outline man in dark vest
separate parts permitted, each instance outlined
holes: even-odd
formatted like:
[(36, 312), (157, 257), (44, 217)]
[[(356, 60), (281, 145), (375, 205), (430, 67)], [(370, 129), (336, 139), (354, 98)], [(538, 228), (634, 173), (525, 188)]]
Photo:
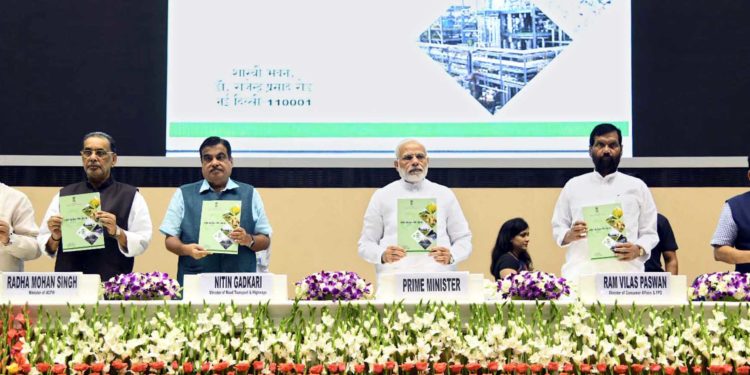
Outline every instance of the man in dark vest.
[[(102, 132), (92, 132), (84, 136), (81, 153), (86, 180), (63, 187), (52, 200), (44, 217), (38, 239), (39, 244), (46, 254), (55, 258), (55, 272), (82, 272), (86, 274), (99, 274), (103, 282), (119, 274), (133, 272), (134, 257), (143, 253), (148, 246), (152, 235), (152, 224), (145, 200), (135, 187), (116, 181), (110, 173), (117, 161), (115, 141), (110, 135)], [(61, 226), (63, 219), (60, 215), (59, 197), (94, 192), (100, 193), (101, 208), (95, 215), (97, 222), (102, 226), (104, 234), (104, 248), (85, 251), (66, 252), (63, 245)]]
[[(746, 273), (750, 272), (750, 191), (727, 200), (723, 207), (716, 230), (713, 236), (711, 243), (714, 248), (714, 256), (715, 260), (736, 265), (735, 270), (739, 272)], [(748, 156), (748, 171), (747, 176), (750, 181), (750, 156)]]
[[(184, 275), (204, 273), (246, 272), (256, 272), (256, 251), (266, 250), (270, 244), (271, 228), (265, 213), (263, 204), (258, 192), (253, 186), (230, 179), (233, 166), (231, 146), (227, 140), (215, 136), (205, 139), (198, 149), (201, 160), (203, 180), (181, 186), (172, 197), (160, 230), (166, 236), (165, 245), (169, 251), (179, 256), (177, 280), (182, 286)], [(201, 214), (204, 201), (222, 201), (220, 200), (240, 201), (239, 225), (228, 233), (228, 237), (239, 245), (237, 254), (218, 254), (207, 251), (199, 242)]]

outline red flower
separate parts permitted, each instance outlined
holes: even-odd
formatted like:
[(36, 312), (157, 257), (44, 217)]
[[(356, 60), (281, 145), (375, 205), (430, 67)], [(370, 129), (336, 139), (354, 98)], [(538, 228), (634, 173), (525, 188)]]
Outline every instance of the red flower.
[(173, 360), (171, 364), (171, 366), (172, 370), (177, 371), (179, 369), (179, 365), (177, 361), (175, 360)]
[(384, 370), (385, 366), (382, 364), (374, 363), (376, 364), (373, 364), (372, 372), (376, 374), (381, 374)]
[(89, 369), (89, 365), (85, 363), (75, 363), (77, 364), (73, 364), (72, 369), (75, 371), (79, 372), (83, 372)]
[(560, 374), (558, 375), (568, 375), (568, 373), (566, 372), (560, 372)]
[(668, 375), (672, 375), (676, 372), (676, 368), (671, 366), (665, 366), (664, 369), (665, 374)]
[(653, 373), (655, 373), (661, 371), (662, 367), (658, 364), (654, 363), (655, 364), (651, 364), (650, 368), (649, 366), (649, 371)]
[(641, 374), (643, 371), (645, 366), (641, 364), (637, 363), (635, 363), (631, 365), (631, 367), (632, 371), (636, 374)]
[(499, 363), (495, 361), (494, 361), (487, 363), (487, 367), (488, 371), (493, 372), (497, 372), (499, 369)]
[(327, 365), (327, 368), (330, 373), (334, 374), (338, 373), (338, 364), (336, 363), (331, 363)]
[(120, 359), (117, 359), (111, 363), (111, 366), (117, 371), (123, 370), (127, 368), (128, 366), (128, 364), (124, 362)]
[(153, 362), (149, 364), (149, 367), (154, 370), (156, 371), (160, 371), (161, 370), (165, 367), (165, 363), (163, 361), (159, 361), (157, 362)]
[(284, 373), (288, 373), (294, 370), (294, 364), (292, 363), (284, 363), (279, 365), (279, 370)]
[(445, 371), (447, 367), (447, 363), (443, 362), (438, 362), (433, 365), (434, 372), (437, 374), (443, 374)]
[(549, 362), (547, 365), (547, 370), (551, 372), (555, 372), (559, 370), (559, 364), (556, 362)]
[(702, 366), (700, 365), (694, 365), (692, 369), (694, 374), (701, 374), (702, 372)]
[(250, 363), (248, 362), (240, 362), (234, 365), (235, 370), (239, 372), (244, 372), (248, 371), (250, 367)]
[[(591, 372), (592, 367), (591, 365), (586, 363), (583, 363), (579, 365), (579, 366), (581, 373), (582, 373), (586, 374)], [(606, 364), (604, 367), (606, 371)]]
[(67, 368), (67, 366), (63, 364), (56, 364), (52, 366), (52, 372), (55, 374), (61, 374), (65, 372)]
[(563, 366), (563, 371), (567, 373), (572, 373), (574, 370), (573, 364), (569, 363), (565, 363)]
[(385, 365), (385, 368), (388, 370), (393, 370), (395, 368), (396, 364), (396, 362), (392, 361), (387, 361)]
[(415, 366), (418, 372), (423, 372), (429, 369), (429, 365), (428, 363), (424, 361), (419, 361), (421, 362), (417, 362)]
[(516, 367), (514, 363), (503, 364), (503, 371), (509, 374), (513, 373), (515, 371), (515, 367)]
[(7, 336), (9, 340), (15, 338), (17, 335), (18, 337), (18, 331), (15, 329), (12, 328), (8, 330), (7, 335)]
[(28, 374), (31, 370), (32, 367), (31, 366), (29, 363), (22, 363), (20, 367), (22, 372)]
[(731, 364), (726, 364), (724, 365), (725, 369), (725, 373), (732, 373), (733, 368)]
[(471, 362), (466, 365), (466, 368), (470, 373), (474, 374), (482, 367), (479, 363), (475, 362)]
[(200, 372), (208, 372), (211, 368), (211, 364), (208, 362), (204, 362), (201, 366), (200, 370), (202, 371)]
[(269, 366), (269, 370), (271, 373), (275, 373), (277, 368), (277, 364), (275, 363), (270, 363)]
[(454, 364), (449, 366), (451, 374), (457, 374), (461, 372), (464, 366), (461, 364)]
[(182, 364), (182, 369), (184, 373), (189, 374), (193, 372), (194, 370), (194, 364), (191, 362), (186, 362)]
[(261, 361), (257, 360), (252, 363), (254, 371), (261, 371), (264, 367), (264, 363)]
[(710, 365), (708, 369), (711, 374), (723, 374), (725, 370), (725, 367), (722, 365)]
[(226, 361), (220, 361), (220, 362), (214, 365), (212, 369), (212, 371), (217, 372), (221, 372), (225, 370), (229, 367), (229, 363)]
[(614, 368), (614, 372), (617, 374), (623, 374), (627, 373), (628, 369), (628, 366), (626, 365), (621, 364), (619, 365), (615, 365)]
[(26, 320), (25, 321), (25, 317), (23, 313), (19, 313), (15, 315), (14, 321), (21, 324), (24, 324)]
[(409, 372), (414, 368), (414, 364), (412, 363), (405, 363), (400, 366), (403, 371), (408, 373)]
[(306, 366), (302, 363), (294, 365), (294, 369), (296, 373), (300, 374), (304, 374)]
[(537, 363), (533, 364), (530, 367), (532, 373), (538, 373), (542, 371), (544, 367), (540, 364)]
[(342, 373), (346, 371), (346, 364), (342, 362), (341, 361), (338, 365), (338, 371)]
[(599, 373), (603, 373), (606, 372), (607, 368), (607, 365), (604, 363), (598, 363), (596, 366), (596, 368)]
[(101, 373), (103, 371), (104, 367), (105, 366), (103, 362), (96, 362), (98, 363), (93, 363), (90, 368), (92, 372), (97, 372)]
[(321, 374), (324, 368), (322, 364), (318, 364), (313, 366), (309, 369), (309, 373), (318, 375)]
[(365, 369), (365, 365), (363, 364), (356, 364), (354, 367), (354, 369), (355, 373), (360, 374), (364, 373)]
[(740, 375), (746, 375), (750, 374), (750, 366), (744, 365), (742, 366), (737, 367), (737, 374)]
[(237, 374), (233, 371), (229, 371), (228, 373), (227, 371), (227, 375), (233, 375)]
[(529, 365), (525, 363), (520, 363), (516, 364), (516, 371), (519, 373), (526, 373), (529, 367)]
[[(39, 372), (44, 373), (48, 372), (50, 370), (51, 366), (50, 364), (43, 362), (39, 362), (41, 363), (37, 363), (35, 367)], [(739, 369), (738, 367), (738, 371), (739, 373)]]
[(132, 363), (131, 366), (131, 371), (136, 372), (143, 372), (147, 370), (148, 368), (148, 364), (144, 362), (139, 362), (135, 363)]
[(683, 374), (688, 374), (688, 367), (686, 366), (681, 366), (678, 368), (680, 373)]

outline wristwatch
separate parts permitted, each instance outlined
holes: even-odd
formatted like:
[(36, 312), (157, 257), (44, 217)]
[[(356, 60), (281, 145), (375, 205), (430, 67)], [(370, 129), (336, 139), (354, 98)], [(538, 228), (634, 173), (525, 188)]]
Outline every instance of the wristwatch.
[(122, 232), (120, 227), (118, 226), (116, 226), (116, 230), (114, 236), (115, 238), (119, 238), (119, 237), (121, 233)]
[(646, 254), (645, 250), (642, 246), (638, 245), (637, 245), (639, 249), (639, 257), (642, 257)]
[(248, 234), (251, 238), (251, 240), (249, 244), (246, 246), (251, 249), (252, 249), (253, 244), (254, 246), (255, 241), (254, 236), (252, 234), (248, 233)]

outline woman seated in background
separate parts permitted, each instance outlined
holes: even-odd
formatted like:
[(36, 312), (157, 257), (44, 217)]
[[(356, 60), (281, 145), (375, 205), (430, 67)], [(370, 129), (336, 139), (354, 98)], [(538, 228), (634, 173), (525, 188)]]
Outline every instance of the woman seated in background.
[(507, 221), (501, 226), (491, 257), (491, 273), (497, 279), (503, 278), (511, 274), (517, 273), (521, 271), (529, 271), (533, 270), (533, 266), (531, 258), (528, 252), (529, 234), (529, 227), (527, 222), (521, 218), (514, 218)]

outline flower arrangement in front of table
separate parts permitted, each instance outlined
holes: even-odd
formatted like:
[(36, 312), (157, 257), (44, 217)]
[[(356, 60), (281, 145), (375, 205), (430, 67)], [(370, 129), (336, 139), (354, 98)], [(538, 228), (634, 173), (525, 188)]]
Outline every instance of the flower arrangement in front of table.
[(749, 374), (750, 343), (750, 319), (747, 305), (710, 307), (710, 312), (696, 305), (668, 308), (585, 305), (578, 302), (564, 305), (525, 305), (509, 303), (499, 305), (472, 305), (468, 308), (457, 304), (423, 303), (407, 306), (401, 303), (380, 306), (353, 304), (317, 307), (294, 304), (289, 312), (279, 317), (270, 305), (241, 306), (231, 305), (209, 306), (171, 305), (116, 307), (112, 306), (64, 307), (62, 312), (37, 311), (32, 314), (12, 313), (10, 305), (0, 306), (0, 317), (8, 317), (5, 324), (0, 324), (0, 336), (10, 338), (0, 344), (0, 370), (3, 374), (56, 375), (153, 375), (157, 374), (248, 375), (535, 375), (594, 374), (648, 375)]
[(309, 275), (295, 284), (295, 294), (298, 299), (313, 300), (323, 300), (346, 301), (365, 299), (372, 299), (374, 290), (373, 286), (354, 272), (348, 271), (337, 271), (331, 272), (325, 271), (322, 271)]
[(560, 298), (561, 296), (570, 294), (570, 287), (565, 278), (559, 278), (552, 274), (539, 271), (521, 271), (521, 272), (509, 275), (497, 281), (497, 289), (498, 293), (502, 299), (532, 300), (555, 300)]
[(750, 301), (750, 275), (744, 273), (734, 272), (715, 272), (713, 273), (703, 274), (696, 278), (689, 290), (689, 294), (690, 298), (696, 301)]
[(153, 272), (145, 273), (134, 272), (126, 274), (120, 274), (113, 277), (103, 283), (104, 294), (104, 298), (108, 300), (156, 300), (173, 299), (179, 296), (180, 292), (180, 285), (166, 273), (160, 272)]

